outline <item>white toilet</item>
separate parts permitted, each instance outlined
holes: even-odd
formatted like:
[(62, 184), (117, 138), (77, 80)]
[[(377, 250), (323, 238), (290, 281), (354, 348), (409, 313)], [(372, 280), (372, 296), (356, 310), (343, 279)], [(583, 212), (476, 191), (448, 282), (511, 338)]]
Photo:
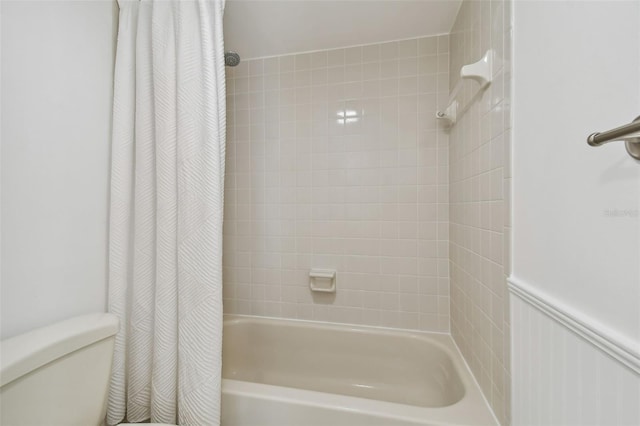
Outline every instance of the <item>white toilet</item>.
[(118, 329), (118, 320), (114, 315), (101, 313), (77, 317), (4, 340), (0, 344), (0, 424), (14, 426), (100, 426), (104, 423), (115, 336)]

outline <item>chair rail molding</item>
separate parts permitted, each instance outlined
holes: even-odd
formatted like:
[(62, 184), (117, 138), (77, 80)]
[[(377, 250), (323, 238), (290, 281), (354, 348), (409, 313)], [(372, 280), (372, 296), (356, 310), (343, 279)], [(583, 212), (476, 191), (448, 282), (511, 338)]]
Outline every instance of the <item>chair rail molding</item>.
[(508, 281), (509, 292), (519, 298), (597, 348), (629, 369), (640, 376), (640, 342), (635, 342), (598, 322), (572, 307), (538, 290), (515, 277), (509, 276)]

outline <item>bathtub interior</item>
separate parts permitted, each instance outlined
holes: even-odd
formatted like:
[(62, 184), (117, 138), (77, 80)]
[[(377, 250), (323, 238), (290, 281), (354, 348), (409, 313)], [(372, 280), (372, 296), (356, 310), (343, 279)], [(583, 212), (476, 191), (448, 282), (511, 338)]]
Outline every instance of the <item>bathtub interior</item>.
[(292, 321), (246, 321), (236, 320), (226, 321), (223, 345), (223, 378), (242, 381), (330, 393), (422, 407), (442, 407), (454, 404), (465, 396), (465, 388), (458, 370), (446, 348), (437, 342), (413, 333), (399, 334), (385, 330), (356, 327), (314, 324), (311, 328), (308, 323)]

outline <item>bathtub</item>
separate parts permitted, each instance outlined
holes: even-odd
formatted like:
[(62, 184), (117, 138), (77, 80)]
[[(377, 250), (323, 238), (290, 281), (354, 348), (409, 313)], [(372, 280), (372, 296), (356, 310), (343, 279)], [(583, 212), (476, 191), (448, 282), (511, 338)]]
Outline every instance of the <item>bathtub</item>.
[(390, 330), (378, 328), (243, 316), (225, 316), (223, 340), (222, 426), (259, 426), (458, 425), (493, 425), (497, 424), (480, 391), (449, 335)]

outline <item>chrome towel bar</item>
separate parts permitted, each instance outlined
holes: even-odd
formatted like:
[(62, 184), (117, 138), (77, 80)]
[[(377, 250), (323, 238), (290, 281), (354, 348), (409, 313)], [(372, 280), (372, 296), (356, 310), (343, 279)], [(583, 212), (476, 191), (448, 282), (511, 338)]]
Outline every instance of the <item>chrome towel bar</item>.
[(626, 148), (629, 155), (637, 160), (640, 160), (640, 116), (628, 124), (603, 132), (592, 133), (587, 139), (588, 144), (595, 147), (618, 140), (625, 141)]

